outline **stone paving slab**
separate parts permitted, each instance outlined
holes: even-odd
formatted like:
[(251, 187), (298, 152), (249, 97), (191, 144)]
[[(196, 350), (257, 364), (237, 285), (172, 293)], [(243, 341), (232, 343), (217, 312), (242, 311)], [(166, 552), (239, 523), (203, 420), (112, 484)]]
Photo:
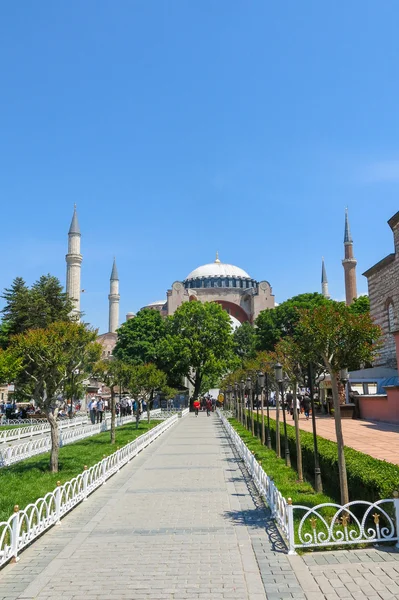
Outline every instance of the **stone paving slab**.
[(22, 554), (19, 562), (5, 567), (0, 573), (0, 600), (107, 600), (114, 598), (138, 600), (332, 600), (347, 598), (355, 600), (398, 600), (399, 553), (375, 550), (325, 553), (288, 557), (285, 546), (267, 510), (256, 492), (242, 463), (233, 450), (216, 415), (187, 416), (157, 440), (84, 502)]

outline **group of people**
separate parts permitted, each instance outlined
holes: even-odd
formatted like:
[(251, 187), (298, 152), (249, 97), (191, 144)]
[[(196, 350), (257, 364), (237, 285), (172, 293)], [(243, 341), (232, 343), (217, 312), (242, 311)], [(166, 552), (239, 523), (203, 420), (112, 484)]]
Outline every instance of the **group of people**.
[(207, 412), (207, 416), (210, 416), (210, 413), (214, 411), (216, 406), (216, 400), (210, 396), (206, 396), (194, 399), (193, 404), (194, 412), (197, 417), (201, 409)]
[[(295, 408), (299, 419), (300, 414), (304, 413), (306, 420), (309, 420), (309, 418), (311, 407), (311, 397), (306, 393), (303, 395), (297, 394), (295, 401)], [(292, 416), (293, 419), (295, 419), (294, 408), (294, 399), (293, 394), (289, 392), (286, 394), (285, 399), (286, 406)]]
[[(126, 397), (115, 403), (115, 415), (123, 417), (136, 414), (138, 410), (140, 415), (142, 412), (147, 410), (147, 404), (145, 400), (140, 401), (131, 399)], [(104, 413), (109, 409), (108, 401), (106, 401), (100, 397), (98, 398), (92, 398), (88, 404), (89, 417), (92, 424), (102, 423), (104, 417)]]

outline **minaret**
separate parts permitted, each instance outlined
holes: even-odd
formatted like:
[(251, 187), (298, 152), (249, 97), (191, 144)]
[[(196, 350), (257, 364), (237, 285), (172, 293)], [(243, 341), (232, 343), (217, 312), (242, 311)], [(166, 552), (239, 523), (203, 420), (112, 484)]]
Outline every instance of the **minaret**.
[(68, 253), (66, 256), (67, 269), (66, 280), (66, 292), (73, 301), (75, 306), (72, 312), (76, 314), (80, 313), (81, 274), (82, 255), (80, 253), (80, 249), (81, 235), (77, 216), (76, 205), (75, 203), (73, 216), (68, 234)]
[(115, 257), (114, 259), (113, 266), (110, 279), (110, 293), (108, 297), (109, 299), (109, 332), (115, 333), (119, 326), (119, 302), (120, 298), (119, 291), (119, 279), (116, 264)]
[(353, 254), (353, 242), (350, 230), (348, 216), (348, 211), (346, 208), (345, 219), (345, 228), (344, 239), (345, 257), (342, 262), (345, 274), (345, 282), (346, 304), (350, 305), (357, 296), (356, 269), (357, 262)]
[(322, 290), (322, 294), (325, 298), (330, 299), (330, 297), (328, 287), (328, 282), (327, 278), (325, 265), (324, 261), (324, 257), (322, 257), (322, 275), (321, 280)]

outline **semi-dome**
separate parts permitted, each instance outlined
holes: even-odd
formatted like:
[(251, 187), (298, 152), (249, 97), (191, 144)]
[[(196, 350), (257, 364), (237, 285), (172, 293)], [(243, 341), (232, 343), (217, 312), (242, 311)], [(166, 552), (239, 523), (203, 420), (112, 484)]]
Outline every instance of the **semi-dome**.
[(237, 266), (221, 262), (218, 257), (218, 252), (216, 255), (216, 260), (212, 263), (203, 265), (195, 269), (187, 276), (185, 281), (205, 277), (229, 277), (238, 278), (251, 279), (250, 275), (245, 271)]

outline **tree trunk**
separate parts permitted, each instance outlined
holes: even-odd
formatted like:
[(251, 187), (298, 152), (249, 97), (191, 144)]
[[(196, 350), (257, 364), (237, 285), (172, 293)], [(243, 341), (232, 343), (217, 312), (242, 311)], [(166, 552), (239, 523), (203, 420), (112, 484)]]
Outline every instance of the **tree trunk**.
[(153, 396), (154, 392), (152, 389), (151, 392), (149, 400), (147, 403), (147, 417), (148, 425), (150, 422), (150, 411), (153, 400)]
[(264, 410), (264, 389), (261, 389), (261, 441), (262, 445), (265, 445), (265, 429)]
[(255, 436), (254, 423), (254, 412), (253, 397), (253, 393), (252, 389), (249, 393), (250, 401), (250, 408), (251, 426), (251, 430), (252, 436)]
[(116, 426), (115, 428), (116, 422), (115, 424), (116, 418), (115, 396), (114, 389), (114, 385), (110, 385), (111, 397), (111, 431), (110, 429), (111, 444), (115, 444), (116, 439), (115, 432)]
[(47, 418), (49, 422), (50, 426), (51, 443), (50, 462), (50, 471), (57, 474), (59, 465), (59, 434), (58, 423), (54, 414), (50, 410), (47, 414)]
[(301, 445), (299, 424), (297, 408), (296, 409), (297, 395), (297, 383), (295, 379), (293, 382), (293, 412), (295, 424), (296, 443), (297, 461), (297, 466), (298, 478), (300, 482), (303, 482), (303, 466)]
[(195, 380), (193, 396), (193, 399), (197, 399), (199, 395), (202, 381), (202, 377), (198, 371), (196, 373)]
[(279, 395), (279, 391), (277, 388), (276, 397), (275, 395), (276, 401), (276, 453), (277, 457), (281, 458), (281, 453), (280, 432), (280, 412)]
[(337, 379), (337, 373), (330, 371), (334, 409), (334, 415), (338, 453), (338, 458), (339, 474), (341, 498), (341, 504), (345, 504), (349, 502), (348, 484), (347, 479), (346, 465), (344, 451), (344, 442), (343, 438), (341, 417), (340, 410), (340, 400)]

